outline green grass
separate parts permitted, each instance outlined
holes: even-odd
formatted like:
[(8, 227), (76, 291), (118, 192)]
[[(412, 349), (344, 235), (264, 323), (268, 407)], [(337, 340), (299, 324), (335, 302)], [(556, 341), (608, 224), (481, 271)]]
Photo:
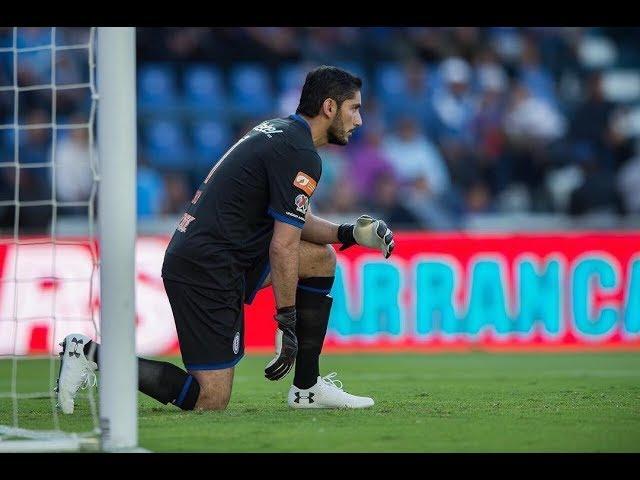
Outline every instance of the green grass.
[[(371, 409), (348, 411), (322, 410), (290, 410), (285, 403), (292, 375), (279, 382), (269, 382), (261, 375), (268, 356), (248, 356), (237, 366), (232, 397), (228, 410), (221, 412), (184, 412), (170, 405), (166, 406), (139, 394), (139, 442), (141, 446), (158, 452), (640, 452), (640, 353), (490, 354), (475, 352), (470, 354), (406, 355), (333, 355), (322, 357), (322, 374), (336, 370), (347, 391), (373, 397), (377, 404)], [(51, 401), (38, 399), (20, 401), (20, 427), (52, 428)], [(34, 391), (48, 384), (49, 362), (20, 361), (18, 384), (23, 391)], [(59, 418), (64, 429), (91, 429), (86, 396), (80, 400), (76, 415)], [(10, 362), (0, 361), (0, 392), (7, 392), (10, 384)], [(9, 399), (0, 398), (0, 423), (11, 423), (12, 409)]]

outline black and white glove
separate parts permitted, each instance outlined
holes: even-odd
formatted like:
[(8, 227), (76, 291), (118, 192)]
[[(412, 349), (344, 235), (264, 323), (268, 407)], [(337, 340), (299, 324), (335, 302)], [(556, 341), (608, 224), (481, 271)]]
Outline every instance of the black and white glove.
[(338, 238), (342, 245), (340, 250), (343, 250), (355, 244), (381, 250), (382, 253), (386, 259), (391, 255), (395, 245), (393, 238), (393, 233), (387, 226), (383, 220), (377, 220), (367, 215), (362, 215), (357, 219), (356, 224), (341, 224), (338, 230)]
[(296, 320), (296, 310), (294, 306), (279, 308), (274, 318), (278, 323), (278, 327), (275, 338), (276, 356), (265, 366), (265, 377), (271, 381), (279, 380), (288, 374), (294, 365), (296, 358), (298, 348), (298, 344), (295, 332)]

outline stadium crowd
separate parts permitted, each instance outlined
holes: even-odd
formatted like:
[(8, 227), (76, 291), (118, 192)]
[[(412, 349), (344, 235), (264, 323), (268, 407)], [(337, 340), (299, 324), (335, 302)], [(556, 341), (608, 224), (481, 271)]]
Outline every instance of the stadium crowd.
[[(319, 152), (324, 161), (322, 179), (313, 198), (313, 209), (320, 213), (347, 217), (353, 211), (371, 211), (397, 228), (458, 229), (468, 214), (511, 212), (558, 212), (573, 215), (602, 211), (617, 215), (640, 214), (640, 109), (640, 28), (382, 27), (240, 27), (232, 28), (137, 28), (138, 186), (138, 217), (179, 214), (215, 161), (245, 131), (265, 119), (294, 113), (307, 69), (320, 64), (340, 65), (363, 78), (363, 125), (346, 148), (323, 148)], [(87, 202), (94, 189), (89, 129), (92, 107), (88, 48), (21, 50), (15, 54), (13, 28), (0, 28), (0, 230), (13, 232), (15, 209), (11, 202), (18, 184), (20, 201), (51, 200), (54, 188), (57, 202)], [(20, 48), (51, 45), (50, 28), (19, 28), (15, 41)], [(44, 226), (53, 215), (50, 205), (21, 207), (20, 225)], [(54, 31), (56, 46), (89, 44), (89, 28), (59, 28)], [(57, 216), (87, 213), (84, 205), (58, 207)], [(19, 86), (50, 86), (14, 93), (16, 79)], [(19, 130), (17, 149), (15, 121), (33, 127)]]

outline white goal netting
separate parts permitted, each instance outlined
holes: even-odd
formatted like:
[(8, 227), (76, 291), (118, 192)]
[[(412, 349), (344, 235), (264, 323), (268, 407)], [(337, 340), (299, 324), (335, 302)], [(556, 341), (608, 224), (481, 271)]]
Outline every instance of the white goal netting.
[(94, 235), (98, 176), (97, 152), (94, 141), (97, 98), (95, 75), (95, 46), (96, 28), (41, 28), (0, 28), (0, 450), (75, 450), (96, 445), (99, 429), (96, 388), (79, 391), (74, 415), (66, 416), (57, 408), (54, 390), (59, 368), (59, 344), (68, 333), (83, 333), (92, 338), (98, 338), (99, 299), (98, 282), (99, 255)]

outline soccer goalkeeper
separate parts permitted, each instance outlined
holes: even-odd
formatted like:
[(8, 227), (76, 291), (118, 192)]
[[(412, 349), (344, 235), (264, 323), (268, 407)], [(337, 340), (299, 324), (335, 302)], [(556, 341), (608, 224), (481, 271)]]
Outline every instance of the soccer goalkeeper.
[[(346, 393), (334, 374), (320, 376), (319, 361), (328, 323), (332, 299), (329, 295), (334, 280), (336, 257), (332, 244), (342, 244), (341, 249), (357, 244), (379, 250), (386, 259), (394, 248), (393, 234), (384, 221), (362, 215), (352, 224), (338, 225), (315, 216), (310, 209), (310, 199), (320, 179), (322, 167), (316, 148), (328, 143), (346, 145), (355, 129), (361, 125), (361, 79), (337, 67), (321, 66), (308, 73), (296, 113), (287, 118), (264, 121), (238, 140), (213, 167), (195, 194), (174, 233), (165, 254), (162, 272), (165, 289), (172, 308), (185, 370), (167, 362), (138, 359), (139, 390), (164, 404), (171, 403), (183, 409), (221, 410), (227, 407), (231, 395), (234, 367), (244, 355), (244, 303), (250, 304), (258, 290), (272, 284), (276, 305), (275, 357), (265, 366), (265, 378), (279, 381), (295, 366), (293, 382), (288, 395), (288, 405), (293, 408), (364, 408), (374, 405), (373, 399)], [(87, 337), (78, 334), (65, 337), (58, 386), (58, 401), (64, 413), (73, 413), (74, 398), (79, 388), (95, 375), (99, 353), (98, 345)]]

